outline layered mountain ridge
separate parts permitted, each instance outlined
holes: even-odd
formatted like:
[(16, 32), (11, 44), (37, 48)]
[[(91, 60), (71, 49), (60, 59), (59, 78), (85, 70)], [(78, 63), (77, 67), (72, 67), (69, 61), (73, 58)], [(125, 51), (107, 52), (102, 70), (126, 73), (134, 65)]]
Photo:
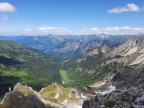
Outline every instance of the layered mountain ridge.
[[(144, 36), (142, 35), (108, 35), (104, 34), (94, 35), (62, 35), (48, 34), (50, 35), (38, 36), (15, 36), (17, 37), (0, 36), (0, 40), (11, 40), (20, 44), (30, 47), (34, 48), (42, 52), (66, 58), (67, 57), (74, 57), (83, 53), (87, 50), (98, 47), (102, 46), (101, 42), (98, 41), (102, 41), (107, 41), (102, 43), (104, 43), (110, 47), (115, 47), (121, 44), (121, 43), (126, 41), (130, 39), (144, 39)], [(97, 41), (93, 41), (96, 40), (98, 40)]]
[(66, 41), (62, 43), (52, 51), (52, 55), (53, 54), (57, 56), (64, 57), (72, 57), (77, 56), (84, 53), (88, 50), (103, 46), (105, 45), (111, 48), (116, 47), (121, 44), (118, 42), (106, 40), (93, 40), (88, 42), (84, 42), (74, 41), (75, 42), (71, 41)]
[(138, 39), (140, 40), (130, 40), (121, 45), (113, 50), (109, 55), (112, 56), (117, 56), (115, 55), (119, 56), (119, 58), (113, 59), (110, 61), (107, 62), (112, 62), (116, 61), (120, 63), (122, 62), (126, 65), (133, 66), (135, 65), (140, 67), (141, 66), (142, 68), (143, 64), (144, 60), (143, 61), (144, 53), (144, 40), (142, 39)]

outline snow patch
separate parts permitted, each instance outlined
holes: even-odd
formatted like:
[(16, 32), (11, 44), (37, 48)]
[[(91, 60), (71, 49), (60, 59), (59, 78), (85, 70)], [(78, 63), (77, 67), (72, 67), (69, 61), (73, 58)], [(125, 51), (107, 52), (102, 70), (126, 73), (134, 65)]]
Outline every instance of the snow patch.
[(101, 92), (102, 91), (95, 91), (95, 93), (101, 93), (103, 95), (107, 94), (117, 89), (116, 88), (115, 86), (111, 86), (110, 85), (109, 90)]
[(68, 103), (68, 102), (67, 98), (62, 104)]
[(74, 108), (82, 108), (82, 106), (74, 105)]
[(60, 97), (59, 96), (59, 93), (57, 93), (55, 97), (56, 98)]
[(86, 98), (88, 98), (82, 94), (81, 93), (81, 97), (85, 99)]

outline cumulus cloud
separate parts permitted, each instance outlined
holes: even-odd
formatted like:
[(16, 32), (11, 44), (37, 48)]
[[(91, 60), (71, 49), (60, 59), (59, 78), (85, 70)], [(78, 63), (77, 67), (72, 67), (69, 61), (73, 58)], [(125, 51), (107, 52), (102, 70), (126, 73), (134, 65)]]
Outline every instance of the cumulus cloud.
[(50, 33), (54, 34), (52, 33), (57, 34), (80, 34), (78, 35), (83, 34), (100, 34), (104, 33), (111, 34), (133, 34), (144, 33), (144, 28), (128, 27), (130, 26), (119, 27), (115, 26), (117, 27), (111, 27), (100, 29), (96, 27), (90, 28), (85, 28), (81, 30), (77, 31), (73, 31), (66, 28), (56, 27), (44, 27), (38, 28), (38, 31), (41, 31), (38, 33), (42, 34), (41, 33), (49, 34)]
[(117, 27), (111, 27), (100, 29), (96, 27), (87, 29), (88, 30), (83, 30), (80, 32), (78, 33), (81, 34), (102, 34), (104, 33), (109, 34), (113, 34), (111, 35), (116, 34), (135, 34), (144, 33), (144, 28), (128, 27), (130, 26), (119, 27), (115, 26)]
[(63, 28), (51, 27), (42, 27), (37, 29), (39, 29), (39, 30), (44, 31), (48, 31), (59, 30), (57, 31), (61, 30), (65, 30), (63, 31), (67, 30), (67, 28)]
[(0, 31), (0, 34), (5, 35), (41, 35), (54, 34), (63, 35), (67, 34), (76, 35), (82, 35), (97, 34), (104, 34), (102, 33), (114, 35), (125, 34), (136, 34), (143, 33), (144, 35), (144, 28), (138, 27), (131, 27), (127, 26), (121, 27), (116, 26), (116, 27), (101, 28), (101, 29), (96, 27), (90, 28), (85, 28), (77, 31), (73, 31), (69, 29), (61, 27), (42, 27), (34, 29), (17, 30), (5, 31)]
[(3, 16), (2, 14), (2, 19), (5, 21), (9, 20), (8, 19), (7, 15), (5, 13)]
[(118, 14), (124, 12), (132, 11), (133, 12), (137, 12), (141, 10), (142, 10), (139, 6), (133, 3), (129, 3), (129, 4), (126, 5), (128, 6), (122, 7), (114, 8), (110, 10), (107, 10), (108, 13), (117, 13)]
[(123, 30), (129, 30), (133, 28), (126, 26), (124, 27), (119, 28)]
[(106, 28), (101, 30), (101, 32), (105, 32), (109, 34), (135, 34), (144, 33), (144, 28), (140, 28), (132, 27), (124, 26), (126, 27), (112, 27)]
[(89, 30), (94, 31), (99, 31), (99, 29), (95, 27), (96, 28), (92, 28)]
[(134, 28), (126, 26), (124, 27), (109, 27), (102, 30), (109, 31), (115, 31), (128, 30), (134, 30)]
[(56, 27), (42, 27), (37, 29), (42, 32), (53, 33), (71, 33), (73, 31), (66, 28)]
[(111, 27), (103, 29), (103, 30), (108, 31), (124, 31), (122, 30), (131, 31), (135, 31), (144, 30), (144, 28), (135, 28), (126, 26), (124, 27)]
[(16, 10), (16, 8), (7, 2), (2, 2), (4, 3), (0, 3), (0, 12), (15, 12)]
[(107, 27), (109, 28), (105, 28), (104, 30), (109, 31), (119, 31), (120, 30), (119, 27)]

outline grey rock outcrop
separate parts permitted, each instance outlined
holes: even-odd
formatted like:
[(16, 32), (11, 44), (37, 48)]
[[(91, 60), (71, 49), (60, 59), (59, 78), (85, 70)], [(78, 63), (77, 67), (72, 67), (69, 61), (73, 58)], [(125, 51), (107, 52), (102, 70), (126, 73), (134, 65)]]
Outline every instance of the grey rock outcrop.
[(112, 84), (115, 86), (116, 86), (117, 89), (127, 89), (133, 86), (134, 87), (139, 87), (140, 84), (141, 86), (144, 82), (144, 69), (134, 69), (129, 67), (126, 67), (122, 68), (123, 69), (117, 71), (114, 76), (112, 80)]
[(98, 94), (94, 97), (89, 100), (85, 101), (83, 104), (82, 108), (144, 108), (144, 90), (141, 88), (137, 88), (133, 87), (127, 90), (117, 90), (105, 95)]

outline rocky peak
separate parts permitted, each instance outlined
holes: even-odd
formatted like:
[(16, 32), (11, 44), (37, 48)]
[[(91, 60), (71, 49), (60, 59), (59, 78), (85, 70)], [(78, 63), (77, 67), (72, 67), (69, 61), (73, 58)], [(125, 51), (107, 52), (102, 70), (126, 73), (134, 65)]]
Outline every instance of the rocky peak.
[(16, 85), (13, 90), (12, 92), (11, 90), (7, 93), (6, 94), (4, 98), (0, 104), (0, 108), (64, 108), (64, 107), (58, 104), (53, 103), (47, 100), (45, 100), (41, 97), (39, 93), (35, 91), (30, 87), (24, 86), (20, 84), (16, 84)]
[(107, 63), (108, 64), (114, 62), (116, 62), (124, 65), (125, 66), (135, 66), (139, 68), (140, 68), (144, 67), (144, 39), (140, 39), (136, 40), (137, 39), (134, 39), (130, 40), (124, 43), (116, 48), (115, 47), (112, 51), (111, 49), (111, 52), (106, 56), (112, 58), (108, 60)]
[(143, 49), (144, 49), (144, 39), (138, 39), (140, 40), (132, 39), (128, 41), (116, 48), (115, 49), (112, 53), (114, 55), (118, 54), (122, 56), (125, 56), (130, 55), (134, 53), (138, 52)]
[(88, 100), (83, 103), (83, 107), (81, 108), (143, 108), (144, 106), (144, 92), (143, 88), (137, 88), (133, 87), (127, 90), (116, 90), (108, 94), (104, 95), (98, 94), (94, 97), (89, 100)]
[(112, 74), (113, 74), (113, 77), (111, 81), (113, 86), (115, 86), (117, 88), (116, 90), (111, 92), (104, 95), (98, 93), (92, 98), (91, 98), (83, 103), (83, 107), (81, 108), (144, 108), (144, 74), (144, 69), (134, 69), (130, 67), (125, 67), (117, 71), (116, 69)]
[(84, 55), (87, 56), (92, 56), (96, 54), (109, 52), (111, 48), (110, 48), (105, 45), (104, 46), (93, 49), (87, 51)]

